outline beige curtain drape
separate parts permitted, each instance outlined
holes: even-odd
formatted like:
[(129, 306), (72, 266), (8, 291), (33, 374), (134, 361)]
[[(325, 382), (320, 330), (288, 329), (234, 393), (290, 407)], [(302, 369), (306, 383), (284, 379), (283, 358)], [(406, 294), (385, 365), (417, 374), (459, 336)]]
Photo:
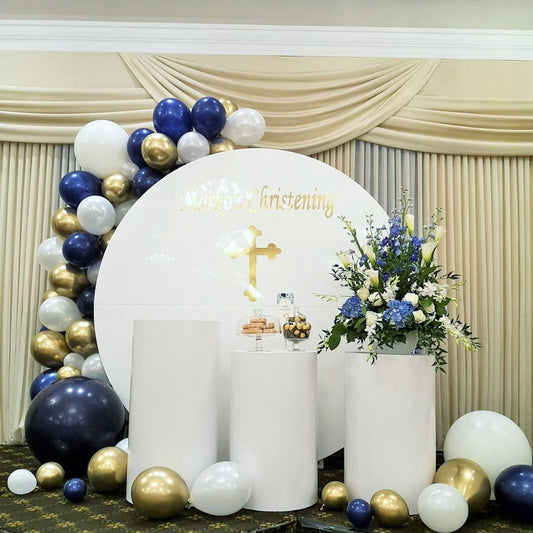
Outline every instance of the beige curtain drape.
[[(532, 440), (531, 358), (531, 231), (530, 158), (533, 153), (533, 98), (521, 87), (533, 87), (533, 69), (518, 62), (491, 62), (491, 76), (496, 80), (512, 71), (514, 78), (505, 86), (488, 84), (485, 62), (442, 62), (437, 60), (223, 56), (180, 57), (171, 55), (121, 54), (120, 58), (130, 84), (119, 88), (109, 81), (110, 69), (102, 69), (101, 78), (90, 88), (59, 86), (56, 79), (42, 80), (31, 86), (0, 85), (1, 202), (0, 229), (6, 257), (1, 267), (2, 297), (0, 373), (2, 417), (0, 427), (0, 442), (20, 440), (20, 425), (25, 408), (29, 383), (38, 371), (29, 354), (29, 344), (37, 326), (37, 309), (46, 279), (34, 260), (37, 246), (50, 235), (50, 217), (57, 204), (57, 183), (63, 174), (75, 168), (72, 147), (54, 143), (72, 143), (79, 128), (95, 118), (113, 120), (130, 132), (138, 127), (150, 125), (154, 105), (163, 97), (174, 96), (191, 105), (197, 98), (208, 95), (231, 98), (241, 107), (253, 107), (265, 116), (268, 130), (260, 145), (312, 154), (355, 178), (388, 209), (393, 206), (401, 187), (407, 187), (416, 201), (417, 214), (425, 220), (436, 206), (445, 208), (449, 236), (440, 256), (446, 267), (458, 271), (468, 282), (458, 311), (480, 336), (484, 348), (472, 358), (451, 346), (448, 374), (439, 378), (439, 440), (443, 438), (450, 424), (462, 413), (477, 408), (494, 409), (514, 419)], [(468, 83), (454, 78), (454, 72), (476, 72)], [(61, 54), (50, 57), (49, 61), (63, 61)], [(457, 85), (475, 87), (460, 93)]]
[(32, 380), (40, 372), (40, 367), (31, 357), (29, 349), (31, 338), (39, 329), (37, 310), (40, 299), (47, 286), (45, 273), (36, 262), (35, 255), (38, 244), (51, 235), (50, 224), (52, 215), (58, 204), (58, 178), (75, 167), (72, 146), (44, 144), (32, 144), (0, 142), (0, 240), (3, 250), (0, 266), (0, 386), (0, 442), (19, 443), (23, 437), (21, 429), (24, 415), (30, 400), (29, 391)]

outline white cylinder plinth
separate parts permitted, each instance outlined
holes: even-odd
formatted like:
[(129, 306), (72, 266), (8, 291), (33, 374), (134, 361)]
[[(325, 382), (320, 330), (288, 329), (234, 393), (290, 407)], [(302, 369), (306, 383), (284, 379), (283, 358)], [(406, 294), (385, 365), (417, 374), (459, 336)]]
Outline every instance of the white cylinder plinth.
[(361, 498), (369, 501), (376, 491), (384, 489), (394, 490), (402, 496), (408, 505), (410, 514), (417, 514), (417, 502), (420, 492), (433, 482), (436, 464), (435, 391), (435, 370), (432, 366), (433, 358), (422, 355), (397, 355), (379, 354), (374, 366), (367, 361), (368, 354), (360, 352), (347, 352), (346, 358), (345, 472), (344, 481), (352, 498)]
[(244, 466), (251, 476), (253, 484), (252, 496), (244, 508), (261, 511), (289, 511), (308, 507), (317, 502), (317, 474), (316, 419), (317, 415), (316, 392), (316, 352), (306, 351), (269, 351), (265, 352), (233, 351), (231, 362), (230, 420), (230, 460)]
[(134, 322), (130, 403), (129, 436), (129, 454), (126, 498), (131, 504), (131, 487), (138, 474), (149, 467), (164, 466), (173, 469), (182, 477), (190, 488), (198, 475), (207, 467), (217, 461), (217, 388), (219, 340), (219, 322), (168, 320), (141, 320)]

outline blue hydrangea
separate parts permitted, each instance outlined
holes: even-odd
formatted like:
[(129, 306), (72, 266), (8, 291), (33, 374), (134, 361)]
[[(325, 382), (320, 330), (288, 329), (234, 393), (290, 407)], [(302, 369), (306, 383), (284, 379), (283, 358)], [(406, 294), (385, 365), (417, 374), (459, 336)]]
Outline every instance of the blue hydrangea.
[(363, 315), (362, 304), (361, 300), (358, 296), (354, 295), (347, 299), (343, 305), (341, 309), (341, 313), (344, 318), (348, 319), (361, 317)]
[(410, 257), (411, 261), (416, 261), (418, 258), (419, 253), (421, 248), (421, 244), (424, 242), (424, 238), (419, 238), (415, 236), (413, 236), (411, 240), (412, 249), (412, 253)]
[(392, 300), (388, 302), (383, 315), (384, 319), (397, 329), (405, 328), (409, 323), (412, 318), (412, 314), (414, 310), (412, 303), (406, 301)]

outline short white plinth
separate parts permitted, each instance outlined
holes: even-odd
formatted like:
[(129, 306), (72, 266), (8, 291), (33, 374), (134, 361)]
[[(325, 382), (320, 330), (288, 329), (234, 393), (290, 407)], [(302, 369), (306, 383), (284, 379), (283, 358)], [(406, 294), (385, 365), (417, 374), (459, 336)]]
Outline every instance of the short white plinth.
[(129, 431), (129, 458), (127, 476), (127, 500), (131, 503), (131, 486), (137, 475), (147, 468), (161, 466), (171, 468), (181, 476), (190, 488), (198, 475), (208, 466), (217, 461), (217, 393), (219, 338), (219, 324), (215, 322), (172, 320), (142, 320), (134, 321)]
[(404, 498), (411, 514), (417, 514), (417, 500), (422, 490), (433, 482), (436, 458), (435, 403), (435, 372), (431, 357), (423, 355), (401, 355), (379, 354), (375, 365), (367, 361), (368, 353), (348, 352), (346, 356), (346, 416), (344, 460), (345, 464), (344, 481), (352, 498), (361, 498), (369, 501), (376, 491), (384, 489), (394, 490)]
[(277, 351), (264, 352), (244, 351), (232, 351), (231, 368), (230, 414), (230, 460), (244, 466), (252, 477), (253, 485), (252, 496), (244, 508), (261, 511), (289, 511), (308, 507), (317, 502), (317, 457), (316, 438), (317, 434), (316, 375), (316, 352), (306, 351)]

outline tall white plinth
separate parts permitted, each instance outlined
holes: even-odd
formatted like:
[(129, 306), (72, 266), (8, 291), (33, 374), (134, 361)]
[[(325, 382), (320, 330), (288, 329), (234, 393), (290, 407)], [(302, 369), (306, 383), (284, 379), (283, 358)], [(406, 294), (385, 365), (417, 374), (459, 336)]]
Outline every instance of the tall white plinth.
[(317, 475), (316, 420), (317, 416), (316, 393), (316, 352), (306, 351), (277, 351), (264, 352), (244, 351), (233, 351), (231, 359), (230, 423), (230, 460), (244, 466), (252, 477), (253, 485), (252, 496), (244, 508), (263, 511), (290, 511), (308, 507), (317, 502)]
[(431, 357), (423, 355), (401, 355), (379, 354), (375, 365), (367, 361), (368, 353), (348, 352), (346, 356), (346, 406), (345, 417), (344, 482), (353, 498), (361, 498), (369, 501), (376, 491), (389, 488), (400, 494), (407, 503), (410, 514), (417, 514), (417, 501), (422, 490), (433, 482), (436, 463), (435, 398), (435, 372)]
[(131, 503), (131, 487), (138, 474), (150, 467), (163, 466), (173, 469), (182, 477), (190, 488), (198, 475), (208, 466), (217, 461), (217, 393), (219, 338), (219, 322), (171, 320), (141, 320), (134, 322), (129, 427), (129, 457), (127, 475), (127, 500)]

